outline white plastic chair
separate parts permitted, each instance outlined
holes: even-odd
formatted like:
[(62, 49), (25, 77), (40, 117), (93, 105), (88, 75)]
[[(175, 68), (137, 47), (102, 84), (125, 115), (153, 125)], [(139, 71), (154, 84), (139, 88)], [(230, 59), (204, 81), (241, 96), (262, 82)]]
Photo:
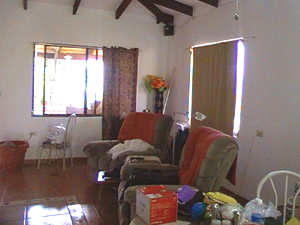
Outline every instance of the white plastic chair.
[[(288, 192), (292, 189), (289, 189), (289, 178), (293, 179), (293, 181), (295, 180), (300, 181), (300, 174), (291, 171), (285, 170), (277, 170), (279, 171), (274, 171), (269, 173), (265, 176), (262, 179), (258, 184), (256, 194), (257, 198), (263, 199), (261, 196), (261, 191), (264, 185), (269, 181), (272, 187), (274, 195), (275, 195), (275, 202), (276, 203), (272, 202), (274, 205), (278, 210), (279, 193), (283, 193), (283, 210), (282, 214), (284, 219), (283, 220), (283, 225), (286, 223), (287, 207), (287, 203), (288, 199), (293, 199), (292, 204), (292, 217), (296, 216), (295, 215), (295, 211), (297, 196), (298, 196), (300, 192), (300, 188), (290, 197), (288, 197)], [(276, 188), (273, 180), (275, 180), (275, 177), (281, 179), (281, 184), (284, 184), (284, 190), (279, 190), (279, 188)], [(292, 184), (295, 185), (295, 183)]]
[(63, 160), (63, 171), (65, 171), (65, 163), (66, 151), (69, 150), (70, 154), (71, 165), (73, 168), (72, 148), (72, 140), (75, 132), (76, 122), (76, 116), (75, 114), (71, 114), (67, 122), (66, 131), (64, 135), (64, 139), (63, 143), (59, 144), (53, 143), (42, 144), (41, 148), (40, 149), (38, 163), (37, 169), (39, 170), (40, 166), (40, 162), (42, 157), (42, 153), (47, 150), (49, 150), (48, 160), (50, 165), (51, 160), (52, 150), (55, 150), (58, 158), (62, 158)]

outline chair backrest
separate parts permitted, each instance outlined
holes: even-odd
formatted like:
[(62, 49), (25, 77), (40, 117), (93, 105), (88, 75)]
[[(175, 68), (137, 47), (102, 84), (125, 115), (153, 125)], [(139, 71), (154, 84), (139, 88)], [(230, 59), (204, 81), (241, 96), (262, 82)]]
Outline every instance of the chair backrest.
[(194, 186), (205, 192), (212, 191), (218, 191), (226, 178), (233, 183), (235, 182), (235, 171), (237, 159), (237, 155), (239, 147), (235, 140), (231, 137), (219, 131), (209, 127), (200, 126), (191, 131), (181, 155), (180, 164), (180, 170), (179, 175), (181, 180), (181, 184), (186, 184)]
[(142, 112), (134, 112), (126, 116), (123, 123), (119, 133), (118, 140), (124, 142), (125, 140), (140, 139), (148, 143), (158, 149), (164, 151), (167, 145), (168, 138), (172, 127), (173, 121), (172, 117), (167, 115)]
[(73, 138), (75, 132), (76, 122), (76, 116), (75, 114), (71, 114), (68, 119), (66, 127), (65, 137), (64, 138), (64, 143), (65, 147), (69, 146), (70, 145)]
[[(268, 194), (272, 193), (274, 195), (275, 201), (271, 201), (277, 209), (279, 205), (279, 204), (283, 204), (283, 218), (286, 218), (287, 213), (288, 199), (292, 199), (292, 204), (291, 209), (293, 218), (295, 216), (295, 212), (297, 196), (298, 196), (300, 192), (300, 187), (298, 190), (294, 190), (294, 193), (291, 193), (294, 187), (290, 188), (288, 188), (292, 185), (295, 185), (295, 182), (300, 182), (300, 174), (297, 173), (292, 171), (284, 170), (277, 170), (279, 171), (274, 171), (269, 173), (262, 178), (257, 187), (256, 193), (256, 197), (262, 199), (264, 202), (264, 198), (262, 198), (262, 188), (267, 186), (272, 187), (272, 192), (269, 187), (267, 190), (266, 190)], [(283, 220), (283, 224), (287, 223), (285, 222), (287, 221)], [(292, 196), (288, 197), (289, 193)], [(280, 202), (280, 200), (282, 201), (284, 202)]]

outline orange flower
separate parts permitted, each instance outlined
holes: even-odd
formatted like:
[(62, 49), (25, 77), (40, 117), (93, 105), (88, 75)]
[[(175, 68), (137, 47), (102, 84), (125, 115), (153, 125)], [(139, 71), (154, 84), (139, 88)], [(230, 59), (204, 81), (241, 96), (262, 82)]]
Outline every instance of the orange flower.
[(169, 86), (162, 77), (150, 75), (147, 75), (145, 79), (145, 85), (148, 91), (151, 92), (155, 89), (162, 92), (166, 90)]

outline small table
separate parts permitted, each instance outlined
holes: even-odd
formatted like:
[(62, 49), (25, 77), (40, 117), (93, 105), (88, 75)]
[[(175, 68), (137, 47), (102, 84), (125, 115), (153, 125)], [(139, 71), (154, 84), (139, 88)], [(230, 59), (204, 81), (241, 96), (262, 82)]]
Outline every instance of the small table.
[(128, 156), (127, 156), (125, 160), (124, 165), (134, 163), (161, 163), (161, 160), (156, 156), (139, 155), (130, 155)]
[[(200, 224), (204, 225), (204, 223), (198, 221), (194, 221), (191, 219), (187, 221), (183, 220), (185, 219), (182, 220), (183, 217), (179, 216), (178, 215), (178, 219), (177, 222), (166, 223), (163, 225), (199, 225)], [(129, 225), (148, 225), (138, 216), (136, 216), (131, 222)]]
[(97, 184), (98, 182), (100, 186), (99, 191), (98, 199), (101, 200), (102, 194), (103, 189), (106, 187), (117, 187), (119, 185), (120, 181), (120, 179), (119, 178), (109, 177), (105, 176), (105, 171), (101, 171), (98, 173)]

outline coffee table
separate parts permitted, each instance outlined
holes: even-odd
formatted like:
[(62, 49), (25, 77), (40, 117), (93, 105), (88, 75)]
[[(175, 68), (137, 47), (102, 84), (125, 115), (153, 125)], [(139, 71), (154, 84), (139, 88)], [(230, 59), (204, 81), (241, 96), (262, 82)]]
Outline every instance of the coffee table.
[[(192, 219), (187, 220), (186, 217), (180, 216), (178, 216), (178, 218), (177, 222), (166, 223), (163, 225), (200, 225), (198, 224), (203, 225), (205, 225), (205, 223), (197, 221), (193, 221)], [(131, 221), (130, 225), (148, 225), (138, 216), (137, 216)]]
[(100, 171), (98, 174), (97, 183), (100, 185), (99, 190), (98, 199), (101, 200), (102, 194), (103, 189), (107, 187), (117, 187), (119, 184), (121, 179), (112, 177), (105, 176), (105, 171)]

